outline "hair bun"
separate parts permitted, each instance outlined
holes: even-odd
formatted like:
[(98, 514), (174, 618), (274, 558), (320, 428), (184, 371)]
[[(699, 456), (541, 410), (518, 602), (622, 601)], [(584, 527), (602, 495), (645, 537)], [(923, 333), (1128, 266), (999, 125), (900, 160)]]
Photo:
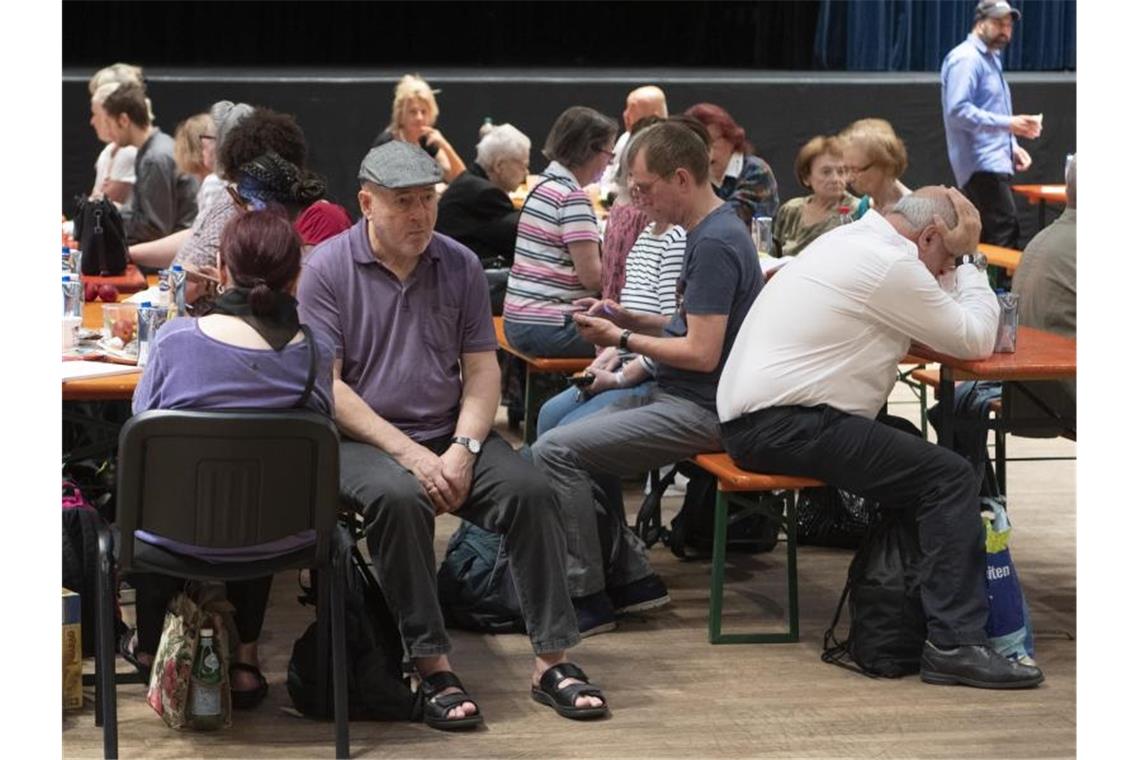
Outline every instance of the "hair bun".
[(322, 178), (312, 173), (307, 173), (294, 183), (291, 189), (293, 195), (296, 200), (304, 205), (308, 205), (320, 199), (324, 196), (326, 189), (326, 184)]

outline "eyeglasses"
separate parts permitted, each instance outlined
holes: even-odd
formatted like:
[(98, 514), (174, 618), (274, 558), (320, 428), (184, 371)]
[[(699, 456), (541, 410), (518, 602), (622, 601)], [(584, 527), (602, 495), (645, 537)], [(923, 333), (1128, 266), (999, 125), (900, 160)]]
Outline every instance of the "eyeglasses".
[(607, 156), (608, 161), (612, 162), (616, 155), (614, 151), (608, 150), (603, 149), (598, 152), (604, 154)]
[(847, 167), (847, 174), (853, 175), (856, 174), (861, 174), (865, 172), (874, 167), (875, 163), (869, 163), (862, 167)]
[(629, 193), (632, 199), (637, 199), (647, 197), (650, 193), (654, 185), (663, 180), (665, 177), (658, 177), (652, 181), (647, 183), (629, 183)]

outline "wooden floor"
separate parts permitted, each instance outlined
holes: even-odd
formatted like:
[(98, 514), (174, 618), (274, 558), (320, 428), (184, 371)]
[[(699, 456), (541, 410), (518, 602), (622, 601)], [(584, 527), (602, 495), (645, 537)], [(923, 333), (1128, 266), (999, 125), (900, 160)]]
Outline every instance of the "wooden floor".
[[(801, 643), (784, 645), (708, 645), (706, 638), (708, 562), (681, 563), (659, 545), (651, 558), (671, 591), (671, 606), (620, 622), (617, 631), (588, 638), (572, 655), (606, 691), (614, 712), (609, 720), (586, 724), (561, 719), (529, 698), (530, 649), (526, 637), (454, 634), (453, 663), (487, 717), (487, 727), (473, 734), (446, 734), (418, 724), (352, 723), (353, 757), (660, 758), (1047, 758), (1075, 756), (1075, 462), (1010, 463), (1010, 511), (1015, 524), (1013, 553), (1038, 634), (1038, 660), (1048, 677), (1040, 688), (1019, 693), (923, 685), (916, 676), (898, 680), (872, 680), (819, 661), (820, 644), (843, 584), (851, 552), (803, 546), (800, 555)], [(119, 688), (120, 757), (298, 758), (333, 757), (332, 726), (292, 715), (283, 682), (292, 643), (312, 618), (296, 601), (295, 573), (277, 577), (262, 641), (263, 665), (271, 686), (267, 701), (254, 713), (238, 713), (232, 729), (216, 734), (183, 734), (168, 730), (144, 702), (140, 684)], [(783, 545), (772, 554), (731, 558), (725, 620), (728, 630), (765, 618), (778, 626), (782, 605)], [(90, 701), (84, 711), (63, 715), (64, 757), (95, 757), (102, 753)], [(1010, 438), (1009, 456), (1072, 455), (1076, 447), (1067, 441)], [(892, 397), (892, 411), (917, 420), (917, 405), (901, 386)], [(438, 557), (458, 522), (449, 516), (439, 521), (436, 542)], [(635, 509), (641, 497), (635, 484), (626, 490), (626, 509)], [(666, 499), (667, 517), (679, 507), (679, 497)]]

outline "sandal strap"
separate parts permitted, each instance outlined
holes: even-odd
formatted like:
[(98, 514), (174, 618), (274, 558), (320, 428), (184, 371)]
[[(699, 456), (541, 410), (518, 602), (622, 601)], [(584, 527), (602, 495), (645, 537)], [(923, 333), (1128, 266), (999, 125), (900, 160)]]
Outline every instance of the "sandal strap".
[(421, 677), (421, 688), (429, 700), (434, 698), (438, 693), (449, 688), (458, 688), (461, 692), (466, 693), (462, 683), (453, 671), (439, 671), (428, 676)]
[(590, 682), (583, 670), (573, 663), (565, 662), (550, 667), (540, 678), (539, 685), (542, 690), (552, 695), (560, 691), (557, 687), (560, 682), (568, 678), (582, 681), (584, 686)]
[(478, 706), (470, 696), (464, 692), (453, 692), (443, 695), (437, 695), (432, 697), (427, 701), (440, 709), (441, 714), (446, 714), (451, 708), (456, 707), (466, 702), (476, 704), (476, 714), (478, 714)]
[(562, 702), (564, 706), (573, 707), (576, 701), (579, 696), (590, 696), (599, 698), (604, 704), (606, 700), (601, 689), (593, 685), (582, 683), (571, 683), (559, 690), (555, 698)]

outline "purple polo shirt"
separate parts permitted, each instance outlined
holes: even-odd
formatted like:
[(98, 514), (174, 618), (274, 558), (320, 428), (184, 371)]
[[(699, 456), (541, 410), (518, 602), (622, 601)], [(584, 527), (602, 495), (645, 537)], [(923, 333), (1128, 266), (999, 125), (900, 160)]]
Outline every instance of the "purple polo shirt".
[(409, 278), (402, 282), (373, 256), (365, 222), (362, 218), (352, 228), (318, 245), (306, 256), (298, 292), (301, 319), (332, 339), (342, 360), (341, 378), (380, 416), (416, 441), (423, 441), (452, 433), (457, 422), (462, 391), (460, 354), (495, 350), (497, 346), (486, 280), (479, 260), (471, 250), (451, 238), (436, 232)]

